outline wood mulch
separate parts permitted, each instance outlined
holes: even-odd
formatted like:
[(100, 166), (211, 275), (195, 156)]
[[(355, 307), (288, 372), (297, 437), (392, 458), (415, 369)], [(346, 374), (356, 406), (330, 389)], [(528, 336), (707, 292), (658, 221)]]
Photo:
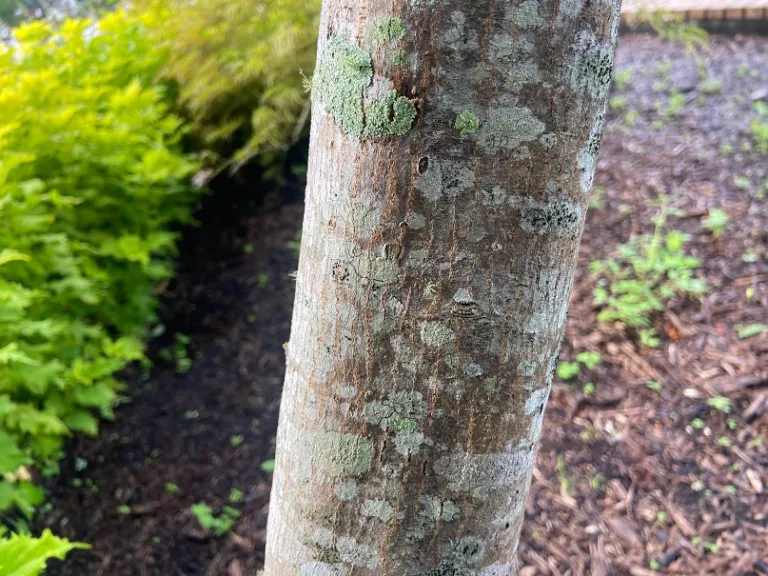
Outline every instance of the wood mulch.
[[(625, 108), (610, 113), (595, 182), (604, 190), (601, 205), (589, 214), (562, 355), (567, 361), (584, 350), (599, 351), (603, 362), (570, 382), (554, 382), (520, 546), (521, 576), (695, 575), (740, 576), (768, 574), (768, 334), (739, 339), (736, 326), (768, 322), (768, 201), (758, 193), (768, 178), (766, 155), (747, 148), (753, 101), (768, 98), (766, 39), (714, 37), (711, 52), (704, 57), (709, 75), (723, 82), (721, 90), (703, 89), (694, 59), (681, 48), (639, 34), (621, 39), (617, 70), (635, 69), (632, 79), (613, 96), (626, 97)], [(293, 243), (303, 209), (295, 203), (275, 211), (256, 213), (226, 197), (209, 203), (202, 228), (188, 237), (180, 280), (169, 288), (163, 317), (171, 330), (152, 346), (167, 346), (175, 329), (191, 336), (193, 364), (183, 375), (161, 361), (146, 378), (138, 374), (129, 381), (130, 401), (119, 408), (116, 422), (105, 425), (99, 437), (75, 440), (59, 477), (49, 485), (50, 511), (40, 517), (36, 528), (51, 527), (57, 534), (92, 543), (93, 551), (76, 552), (49, 570), (51, 576), (254, 576), (262, 561), (270, 476), (259, 465), (272, 456), (294, 286), (289, 274), (297, 267)], [(678, 299), (653, 320), (664, 342), (657, 350), (640, 347), (634, 335), (617, 326), (597, 324), (588, 262), (608, 257), (632, 236), (651, 231), (655, 210), (647, 202), (668, 194), (681, 215), (670, 219), (669, 226), (690, 234), (689, 251), (703, 261), (702, 271), (712, 290), (699, 301)], [(202, 530), (187, 510), (198, 501), (218, 508), (227, 504), (233, 487), (243, 492), (242, 516), (228, 535), (217, 538)], [(723, 208), (731, 217), (724, 234), (716, 239), (700, 225), (710, 208)], [(680, 116), (664, 116), (672, 91), (686, 96)], [(728, 414), (707, 402), (716, 397), (728, 398)], [(634, 126), (626, 120), (629, 108), (637, 111)], [(209, 217), (225, 204), (226, 218)], [(586, 383), (594, 384), (595, 394), (582, 394)], [(660, 390), (647, 387), (649, 381), (660, 382)]]

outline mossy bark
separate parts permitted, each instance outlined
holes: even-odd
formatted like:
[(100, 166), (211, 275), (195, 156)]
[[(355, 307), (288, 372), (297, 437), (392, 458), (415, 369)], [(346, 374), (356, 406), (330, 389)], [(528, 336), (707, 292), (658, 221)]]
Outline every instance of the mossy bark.
[(617, 31), (620, 0), (325, 0), (320, 31), (318, 71), (313, 79), (313, 114), (307, 204), (277, 448), (277, 458), (269, 520), (265, 575), (501, 576), (515, 573), (514, 561), (539, 434), (560, 343), (600, 137)]

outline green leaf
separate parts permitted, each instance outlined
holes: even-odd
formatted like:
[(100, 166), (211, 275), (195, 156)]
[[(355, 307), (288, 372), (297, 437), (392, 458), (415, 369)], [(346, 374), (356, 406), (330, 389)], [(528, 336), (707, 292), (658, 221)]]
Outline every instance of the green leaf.
[(20, 467), (29, 464), (30, 460), (29, 456), (22, 451), (14, 438), (4, 431), (0, 430), (0, 475), (7, 473), (15, 472)]
[(98, 432), (98, 421), (92, 414), (85, 410), (76, 410), (65, 417), (63, 421), (69, 429), (86, 433), (91, 436), (95, 436)]
[(267, 460), (263, 461), (260, 467), (261, 470), (267, 472), (273, 472), (275, 468), (275, 463), (274, 459), (269, 459), (271, 460)]
[(749, 325), (737, 325), (736, 327), (737, 333), (740, 339), (747, 339), (763, 333), (768, 333), (768, 324), (751, 324)]
[(23, 535), (15, 534), (8, 538), (0, 539), (0, 573), (4, 576), (38, 576), (45, 571), (47, 560), (52, 558), (63, 560), (70, 551), (77, 549), (90, 549), (88, 545), (81, 543), (74, 543), (54, 536), (47, 528), (39, 538)]

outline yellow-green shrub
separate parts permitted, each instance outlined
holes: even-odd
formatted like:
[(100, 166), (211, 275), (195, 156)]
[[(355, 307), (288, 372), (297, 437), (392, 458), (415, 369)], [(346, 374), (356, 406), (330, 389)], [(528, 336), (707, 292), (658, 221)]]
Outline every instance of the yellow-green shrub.
[(266, 154), (268, 161), (273, 158), (271, 152), (283, 150), (300, 136), (309, 112), (307, 96), (300, 71), (310, 73), (314, 67), (320, 0), (136, 0), (134, 10), (151, 22), (152, 34), (157, 45), (167, 51), (168, 59), (163, 69), (164, 75), (178, 84), (179, 101), (190, 117), (201, 147), (213, 153), (215, 164), (231, 161), (236, 165), (257, 154)]
[(119, 385), (114, 374), (131, 362), (142, 359), (145, 329), (154, 316), (153, 286), (172, 273), (171, 261), (176, 244), (172, 226), (189, 220), (198, 192), (187, 183), (198, 164), (180, 151), (183, 121), (169, 112), (170, 99), (163, 87), (153, 82), (166, 57), (149, 36), (144, 19), (118, 11), (97, 22), (67, 19), (59, 29), (38, 21), (15, 30), (16, 46), (0, 48), (0, 511), (15, 506), (28, 513), (41, 496), (28, 482), (27, 464), (55, 465), (64, 439), (72, 431), (97, 432), (96, 411), (109, 418)]

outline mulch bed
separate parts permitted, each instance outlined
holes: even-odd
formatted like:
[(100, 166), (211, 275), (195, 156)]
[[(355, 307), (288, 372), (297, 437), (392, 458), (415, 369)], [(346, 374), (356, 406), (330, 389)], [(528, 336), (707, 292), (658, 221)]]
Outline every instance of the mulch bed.
[[(634, 127), (627, 124), (624, 110), (610, 113), (595, 181), (604, 191), (601, 205), (589, 214), (562, 355), (566, 361), (585, 350), (601, 352), (602, 364), (571, 382), (556, 381), (551, 395), (520, 548), (521, 575), (760, 575), (768, 572), (768, 333), (740, 340), (735, 326), (768, 321), (768, 201), (755, 192), (768, 180), (766, 156), (745, 148), (753, 101), (767, 97), (768, 40), (751, 38), (715, 38), (704, 60), (711, 76), (724, 81), (721, 91), (702, 90), (695, 60), (681, 48), (645, 35), (623, 37), (616, 68), (636, 70), (622, 94), (638, 113)], [(130, 376), (126, 401), (97, 438), (77, 438), (59, 476), (50, 486), (50, 510), (37, 521), (63, 536), (92, 543), (93, 551), (79, 552), (48, 570), (51, 576), (253, 576), (262, 563), (270, 476), (259, 465), (272, 457), (284, 363), (282, 344), (288, 339), (294, 284), (289, 274), (296, 269), (295, 234), (300, 227), (302, 206), (291, 204), (269, 212), (232, 208), (240, 217), (223, 222), (212, 219), (187, 239), (180, 279), (167, 290), (163, 316), (168, 326), (192, 337), (192, 366), (184, 375), (162, 361), (146, 376)], [(653, 321), (664, 342), (657, 350), (640, 347), (634, 335), (617, 326), (597, 324), (588, 262), (614, 255), (617, 245), (652, 229), (657, 209), (647, 203), (663, 195), (671, 196), (681, 215), (669, 219), (669, 226), (691, 235), (687, 250), (701, 260), (711, 291), (699, 301), (677, 300)], [(187, 509), (200, 501), (217, 509), (226, 504), (233, 488), (244, 492), (240, 519), (226, 536), (216, 538), (202, 530)], [(700, 225), (710, 208), (723, 208), (732, 218), (723, 236), (716, 239)], [(687, 97), (682, 113), (656, 124), (673, 90)], [(729, 414), (707, 403), (713, 397), (729, 398)], [(171, 330), (152, 345), (156, 350), (172, 341)], [(661, 58), (669, 60), (667, 82), (658, 68)], [(756, 263), (741, 259), (747, 250), (759, 254)], [(583, 395), (583, 385), (594, 383), (595, 394)], [(165, 483), (177, 484), (179, 493), (169, 493)], [(661, 382), (660, 390), (649, 389), (648, 381)], [(725, 142), (734, 150), (720, 151)]]

